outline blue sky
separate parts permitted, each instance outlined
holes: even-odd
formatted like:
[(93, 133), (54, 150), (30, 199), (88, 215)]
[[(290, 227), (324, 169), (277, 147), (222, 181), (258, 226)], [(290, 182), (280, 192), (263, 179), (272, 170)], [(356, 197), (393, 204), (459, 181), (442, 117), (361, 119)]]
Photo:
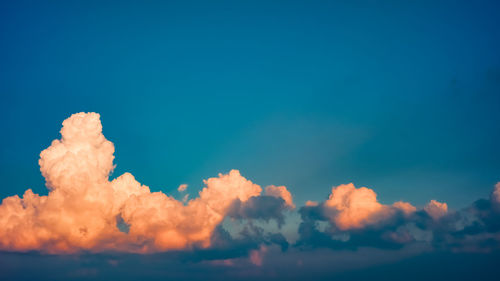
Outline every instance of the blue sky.
[(493, 184), (499, 180), (500, 152), (496, 141), (500, 135), (500, 87), (498, 9), (496, 2), (415, 1), (365, 1), (349, 3), (285, 1), (187, 2), (112, 3), (63, 1), (50, 4), (17, 1), (2, 3), (0, 60), (1, 130), (0, 172), (3, 182), (2, 197), (20, 193), (28, 187), (43, 193), (45, 189), (37, 165), (38, 153), (57, 137), (61, 122), (72, 113), (94, 111), (102, 115), (105, 135), (116, 144), (117, 175), (127, 170), (155, 190), (172, 191), (182, 182), (200, 188), (202, 179), (236, 168), (248, 177), (261, 184), (284, 184), (296, 194), (298, 202), (323, 199), (333, 185), (350, 182), (374, 188), (382, 201), (390, 202), (403, 198), (421, 206), (430, 198), (445, 200), (456, 209), (470, 203), (472, 198), (487, 196)]

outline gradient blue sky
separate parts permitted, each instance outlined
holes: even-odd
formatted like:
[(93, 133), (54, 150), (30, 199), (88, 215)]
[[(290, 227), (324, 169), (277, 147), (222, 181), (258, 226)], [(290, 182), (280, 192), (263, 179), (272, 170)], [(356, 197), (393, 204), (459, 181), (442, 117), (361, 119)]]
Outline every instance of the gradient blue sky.
[(403, 199), (422, 206), (430, 199), (445, 201), (453, 208), (460, 208), (481, 197), (487, 197), (500, 177), (500, 30), (499, 5), (497, 1), (261, 1), (136, 1), (77, 1), (1, 1), (0, 6), (0, 158), (1, 198), (22, 193), (28, 188), (43, 194), (47, 192), (37, 163), (40, 152), (59, 136), (61, 122), (75, 112), (100, 112), (105, 135), (116, 147), (116, 176), (130, 170), (141, 183), (170, 194), (182, 183), (189, 183), (191, 191), (202, 186), (202, 180), (238, 168), (244, 176), (261, 185), (287, 185), (299, 206), (306, 200), (322, 200), (329, 194), (331, 186), (349, 182), (373, 188), (384, 204)]

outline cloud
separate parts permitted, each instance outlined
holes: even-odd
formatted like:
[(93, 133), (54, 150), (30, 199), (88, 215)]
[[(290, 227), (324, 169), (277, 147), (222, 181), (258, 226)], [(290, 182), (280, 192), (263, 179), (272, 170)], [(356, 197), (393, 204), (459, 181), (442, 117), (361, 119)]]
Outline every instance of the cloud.
[(317, 206), (318, 204), (318, 202), (309, 200), (307, 200), (305, 204), (305, 206), (311, 206), (309, 207), (313, 206)]
[(435, 200), (431, 200), (424, 208), (425, 211), (435, 220), (437, 220), (442, 217), (445, 216), (448, 210), (448, 207), (446, 203), (441, 203)]
[(393, 206), (389, 206), (381, 204), (377, 201), (376, 194), (373, 190), (365, 187), (357, 188), (351, 183), (332, 187), (332, 192), (324, 204), (325, 211), (329, 219), (334, 223), (337, 228), (341, 230), (358, 229), (370, 225), (376, 224), (389, 218), (395, 215), (398, 209), (406, 213), (411, 212), (414, 208), (411, 204), (404, 202), (396, 202)]
[(177, 190), (180, 192), (183, 192), (187, 189), (188, 185), (186, 184), (182, 184), (180, 185), (179, 186)]
[(228, 216), (235, 219), (244, 219), (261, 220), (267, 222), (273, 220), (277, 222), (280, 228), (285, 222), (285, 212), (295, 208), (291, 193), (287, 190), (285, 186), (268, 186), (266, 188), (265, 195), (251, 197), (247, 201), (243, 202), (240, 200), (235, 200), (227, 213)]
[[(36, 250), (52, 253), (69, 253), (82, 250), (91, 251), (103, 251), (107, 250), (146, 253), (194, 247), (209, 247), (212, 231), (225, 217), (233, 201), (237, 200), (243, 203), (261, 193), (261, 187), (242, 177), (239, 171), (235, 170), (204, 181), (205, 186), (199, 193), (198, 198), (190, 200), (185, 204), (161, 192), (151, 192), (148, 187), (140, 184), (130, 173), (126, 173), (109, 182), (109, 175), (113, 169), (114, 145), (103, 136), (99, 113), (77, 113), (64, 121), (60, 140), (54, 140), (51, 145), (40, 154), (40, 168), (49, 190), (48, 196), (40, 196), (27, 189), (23, 197), (13, 196), (5, 198), (0, 206), (0, 249), (11, 251), (23, 251)], [(125, 225), (128, 231), (122, 230)], [(119, 227), (118, 219), (123, 227)]]
[(411, 203), (400, 201), (393, 203), (393, 205), (392, 206), (400, 210), (407, 216), (408, 216), (414, 213), (417, 209), (417, 208), (410, 204)]
[(492, 194), (491, 200), (496, 204), (500, 204), (500, 182), (498, 182), (495, 186), (495, 188)]
[(407, 245), (423, 243), (437, 249), (458, 252), (487, 252), (500, 249), (500, 209), (496, 208), (498, 204), (495, 192), (499, 189), (497, 184), (490, 200), (478, 200), (472, 206), (456, 211), (449, 211), (447, 204), (432, 200), (420, 210), (406, 202), (396, 202), (391, 205), (385, 205), (378, 202), (374, 191), (365, 187), (357, 188), (352, 184), (347, 184), (334, 187), (328, 199), (321, 203), (307, 204), (299, 209), (302, 221), (299, 227), (299, 237), (296, 246), (304, 249), (313, 248), (357, 249), (361, 247), (387, 248), (394, 249), (403, 247)]
[(281, 225), (284, 221), (284, 216), (283, 212), (285, 208), (284, 200), (270, 196), (260, 196), (258, 197), (253, 197), (246, 201), (247, 202), (242, 202), (238, 200), (235, 200), (229, 209), (228, 214), (229, 217), (237, 219), (253, 219), (266, 221), (275, 220)]
[[(236, 259), (246, 258), (248, 262), (262, 266), (262, 258), (267, 249), (275, 247), (284, 252), (291, 248), (297, 251), (314, 248), (355, 249), (366, 247), (385, 249), (397, 249), (420, 244), (442, 250), (487, 252), (500, 248), (500, 183), (497, 183), (489, 199), (481, 199), (463, 210), (449, 210), (447, 204), (432, 200), (421, 209), (400, 200), (391, 205), (380, 203), (374, 190), (366, 187), (357, 188), (351, 183), (333, 187), (327, 199), (322, 202), (308, 201), (296, 210), (291, 192), (284, 186), (269, 185), (265, 189), (245, 178), (236, 170), (204, 180), (197, 197), (191, 199), (187, 193), (180, 200), (161, 192), (154, 192), (137, 181), (131, 173), (125, 173), (110, 181), (109, 176), (114, 168), (114, 145), (103, 136), (99, 113), (78, 113), (65, 120), (61, 132), (61, 138), (53, 141), (49, 147), (41, 152), (39, 164), (49, 192), (47, 196), (40, 196), (29, 189), (20, 197), (16, 195), (3, 199), (0, 209), (0, 251), (38, 251), (43, 253), (108, 252), (146, 253), (167, 252), (171, 253), (190, 252), (196, 259), (235, 264)], [(284, 233), (291, 230), (286, 219), (295, 216), (296, 244), (289, 242)], [(177, 191), (185, 192), (188, 184), (181, 184)]]
[(278, 186), (270, 185), (265, 188), (265, 194), (269, 196), (273, 196), (274, 197), (283, 199), (288, 207), (292, 209), (296, 208), (295, 207), (291, 193), (289, 192), (285, 186)]

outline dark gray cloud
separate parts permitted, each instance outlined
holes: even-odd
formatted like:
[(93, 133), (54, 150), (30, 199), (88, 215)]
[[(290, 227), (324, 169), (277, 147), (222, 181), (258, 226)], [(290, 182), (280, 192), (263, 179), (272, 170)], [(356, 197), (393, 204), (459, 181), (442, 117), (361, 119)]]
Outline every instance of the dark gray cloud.
[(233, 203), (230, 207), (227, 216), (231, 218), (238, 219), (247, 219), (262, 220), (268, 222), (271, 220), (275, 220), (280, 227), (284, 224), (285, 220), (284, 212), (288, 209), (285, 201), (281, 198), (272, 196), (263, 195), (261, 196), (252, 197), (247, 200), (248, 201), (242, 202), (236, 198)]

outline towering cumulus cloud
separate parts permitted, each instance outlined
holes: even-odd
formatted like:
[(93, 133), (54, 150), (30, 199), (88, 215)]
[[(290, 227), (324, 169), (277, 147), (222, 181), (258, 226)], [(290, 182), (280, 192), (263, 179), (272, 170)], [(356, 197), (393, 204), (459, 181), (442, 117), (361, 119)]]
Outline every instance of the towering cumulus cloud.
[[(92, 251), (101, 251), (108, 250), (145, 253), (193, 247), (209, 247), (211, 235), (217, 225), (221, 223), (233, 201), (245, 202), (253, 197), (259, 196), (262, 191), (261, 187), (242, 177), (237, 169), (204, 181), (205, 186), (199, 193), (199, 197), (189, 201), (185, 204), (161, 192), (151, 192), (147, 186), (141, 185), (131, 174), (126, 173), (111, 181), (107, 178), (113, 169), (114, 145), (103, 136), (99, 113), (77, 113), (64, 121), (60, 140), (54, 140), (51, 145), (41, 153), (39, 163), (49, 191), (48, 196), (39, 196), (28, 189), (22, 197), (14, 196), (5, 198), (0, 206), (0, 249), (11, 251), (38, 250), (51, 253), (69, 253), (81, 250)], [(291, 202), (291, 196), (285, 187), (270, 192), (277, 197), (282, 195), (285, 202)]]

